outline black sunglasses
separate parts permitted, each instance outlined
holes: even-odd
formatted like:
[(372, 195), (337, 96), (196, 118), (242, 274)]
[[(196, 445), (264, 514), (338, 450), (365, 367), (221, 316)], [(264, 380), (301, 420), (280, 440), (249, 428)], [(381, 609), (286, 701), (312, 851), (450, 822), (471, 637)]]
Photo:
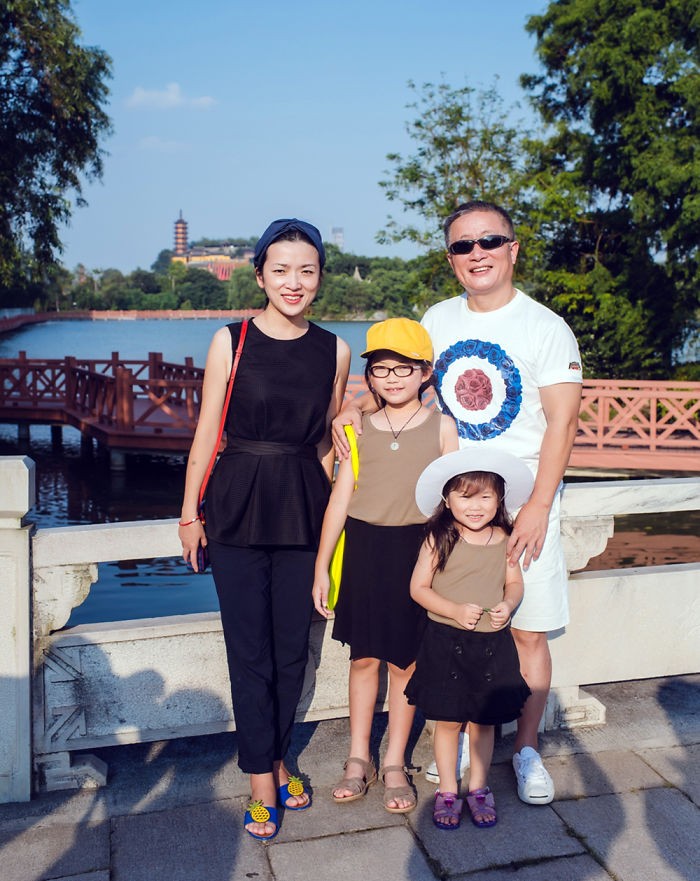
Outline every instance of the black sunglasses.
[(506, 243), (515, 241), (514, 239), (501, 235), (487, 235), (475, 240), (469, 239), (458, 240), (450, 244), (448, 248), (449, 253), (453, 255), (465, 255), (471, 253), (477, 243), (481, 249), (489, 251), (497, 249)]

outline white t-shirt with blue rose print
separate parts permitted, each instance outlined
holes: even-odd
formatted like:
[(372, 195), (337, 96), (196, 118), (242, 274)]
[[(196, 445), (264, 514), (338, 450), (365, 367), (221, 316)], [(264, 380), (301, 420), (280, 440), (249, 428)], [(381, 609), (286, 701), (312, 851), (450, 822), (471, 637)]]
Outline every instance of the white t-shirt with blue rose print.
[(433, 342), (435, 372), (441, 408), (456, 419), (461, 448), (486, 441), (524, 460), (536, 472), (546, 422), (539, 394), (539, 388), (566, 382), (582, 382), (581, 361), (576, 339), (565, 321), (549, 309), (516, 289), (514, 298), (504, 306), (491, 312), (470, 311), (466, 294), (436, 304), (427, 311), (422, 321)]

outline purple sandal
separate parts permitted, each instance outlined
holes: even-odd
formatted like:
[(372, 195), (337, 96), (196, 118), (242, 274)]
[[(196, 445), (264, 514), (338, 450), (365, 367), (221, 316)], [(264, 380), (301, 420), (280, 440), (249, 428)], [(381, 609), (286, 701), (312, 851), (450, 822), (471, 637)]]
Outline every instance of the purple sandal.
[(497, 817), (494, 796), (489, 787), (486, 787), (468, 792), (467, 797), (467, 802), (474, 825), (480, 828), (488, 828), (497, 824)]
[(442, 793), (438, 791), (435, 795), (435, 801), (433, 813), (433, 822), (436, 827), (446, 831), (450, 831), (458, 829), (460, 825), (463, 800), (458, 798), (456, 793), (446, 792)]

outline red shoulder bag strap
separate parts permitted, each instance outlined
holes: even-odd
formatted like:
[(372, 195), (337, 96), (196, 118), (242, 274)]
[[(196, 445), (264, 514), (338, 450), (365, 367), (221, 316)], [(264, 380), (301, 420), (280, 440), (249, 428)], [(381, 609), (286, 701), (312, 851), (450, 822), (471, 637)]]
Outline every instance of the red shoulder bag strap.
[[(230, 376), (228, 382), (226, 395), (216, 441), (204, 478), (200, 487), (199, 496), (199, 505), (200, 509), (211, 474), (218, 455), (235, 377), (240, 359), (248, 326), (248, 319), (244, 319), (241, 325), (239, 340), (235, 353)], [(200, 511), (200, 519), (204, 519), (202, 517)]]

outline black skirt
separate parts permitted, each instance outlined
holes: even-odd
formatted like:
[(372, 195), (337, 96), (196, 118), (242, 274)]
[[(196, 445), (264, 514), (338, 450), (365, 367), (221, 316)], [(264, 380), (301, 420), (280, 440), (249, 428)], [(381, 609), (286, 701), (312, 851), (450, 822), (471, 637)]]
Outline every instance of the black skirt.
[(345, 524), (346, 539), (339, 597), (336, 606), (332, 638), (350, 646), (350, 660), (366, 657), (377, 658), (404, 669), (414, 662), (426, 620), (425, 611), (410, 598), (410, 580), (424, 535), (423, 524), (400, 526), (378, 526), (348, 517)]
[(409, 703), (418, 706), (427, 718), (438, 721), (467, 722), (486, 725), (500, 724), (519, 718), (524, 704), (531, 692), (521, 674), (517, 650), (509, 627), (491, 633), (463, 630), (428, 619), (418, 654), (415, 671), (408, 683), (405, 692)]

